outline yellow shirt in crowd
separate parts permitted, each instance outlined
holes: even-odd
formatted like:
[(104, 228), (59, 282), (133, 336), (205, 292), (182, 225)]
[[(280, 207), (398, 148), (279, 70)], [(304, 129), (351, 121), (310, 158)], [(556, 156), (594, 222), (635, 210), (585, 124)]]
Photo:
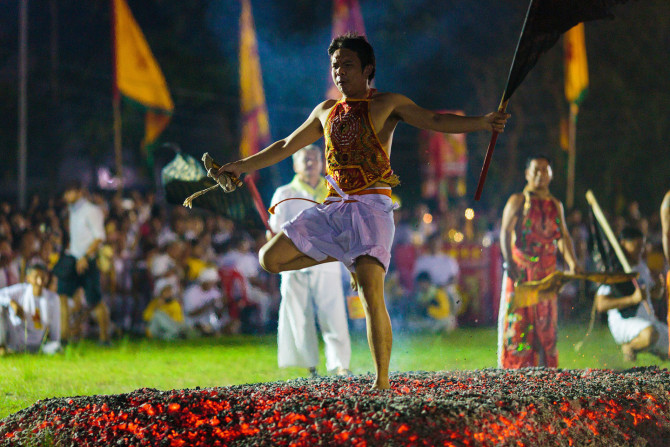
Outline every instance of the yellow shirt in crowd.
[(438, 320), (446, 318), (451, 315), (451, 308), (450, 301), (445, 291), (441, 288), (432, 286), (424, 293), (420, 294), (419, 301), (424, 304), (433, 303), (428, 306), (427, 311), (428, 315), (432, 318)]
[(148, 305), (143, 314), (144, 321), (150, 321), (155, 311), (159, 310), (167, 314), (172, 319), (177, 322), (183, 322), (184, 318), (182, 308), (178, 300), (174, 299), (168, 302), (164, 302), (157, 298), (153, 298)]

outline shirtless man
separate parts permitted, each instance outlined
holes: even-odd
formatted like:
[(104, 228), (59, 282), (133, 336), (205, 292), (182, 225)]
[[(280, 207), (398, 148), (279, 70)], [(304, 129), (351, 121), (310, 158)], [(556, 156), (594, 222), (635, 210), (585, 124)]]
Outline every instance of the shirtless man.
[(391, 142), (396, 125), (401, 121), (419, 128), (449, 133), (460, 133), (483, 130), (502, 132), (509, 115), (497, 111), (484, 116), (470, 117), (436, 113), (420, 107), (401, 94), (377, 92), (369, 87), (375, 73), (375, 60), (372, 47), (363, 36), (347, 35), (335, 38), (329, 47), (332, 79), (342, 95), (341, 100), (327, 100), (318, 105), (303, 124), (287, 137), (275, 142), (256, 154), (221, 167), (218, 173), (228, 172), (236, 176), (275, 164), (322, 137), (326, 139), (326, 158), (330, 195), (324, 204), (307, 209), (283, 226), (283, 230), (267, 243), (259, 253), (261, 265), (270, 273), (301, 269), (326, 262), (342, 261), (357, 278), (359, 294), (366, 314), (367, 336), (376, 371), (373, 389), (390, 389), (388, 374), (392, 342), (391, 324), (383, 296), (384, 278), (389, 261), (394, 229), (390, 187), (400, 183), (390, 167)]

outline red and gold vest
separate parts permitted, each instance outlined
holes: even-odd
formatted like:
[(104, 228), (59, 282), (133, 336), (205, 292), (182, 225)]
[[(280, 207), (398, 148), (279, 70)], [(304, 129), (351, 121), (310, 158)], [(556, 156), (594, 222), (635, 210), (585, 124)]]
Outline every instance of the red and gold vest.
[[(324, 135), (326, 147), (325, 153), (327, 174), (331, 176), (344, 193), (348, 194), (360, 191), (372, 185), (378, 181), (384, 182), (393, 187), (398, 185), (400, 181), (391, 168), (390, 161), (379, 140), (373, 126), (369, 111), (370, 98), (375, 90), (371, 89), (366, 99), (342, 99), (335, 104), (329, 114), (325, 124)], [(329, 183), (328, 187), (332, 194), (333, 189)]]

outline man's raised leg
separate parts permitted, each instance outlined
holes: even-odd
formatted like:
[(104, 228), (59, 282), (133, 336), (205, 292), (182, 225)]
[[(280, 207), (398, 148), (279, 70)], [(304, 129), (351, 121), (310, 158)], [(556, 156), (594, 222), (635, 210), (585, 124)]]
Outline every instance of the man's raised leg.
[(371, 389), (390, 389), (388, 374), (392, 345), (392, 331), (390, 318), (384, 300), (384, 283), (385, 271), (383, 266), (375, 258), (368, 256), (361, 256), (356, 261), (355, 265), (359, 295), (365, 311), (367, 336), (376, 371), (376, 379)]
[(329, 257), (322, 261), (317, 261), (298, 250), (294, 243), (281, 231), (262, 247), (259, 253), (259, 261), (262, 267), (267, 271), (271, 273), (278, 273), (286, 271), (297, 270), (328, 262), (332, 262), (337, 261), (333, 258)]

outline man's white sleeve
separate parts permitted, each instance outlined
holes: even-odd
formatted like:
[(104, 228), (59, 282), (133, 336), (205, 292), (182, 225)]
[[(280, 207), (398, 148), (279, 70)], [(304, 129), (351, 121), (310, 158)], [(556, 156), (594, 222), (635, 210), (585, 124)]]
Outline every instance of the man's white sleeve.
[(92, 210), (89, 214), (89, 223), (91, 231), (95, 239), (99, 239), (104, 241), (106, 237), (105, 233), (104, 224), (104, 215), (101, 209), (97, 206), (93, 206)]
[[(269, 223), (270, 227), (275, 234), (281, 231), (281, 225), (285, 222), (286, 218), (283, 211), (285, 208), (283, 204), (275, 208), (274, 213), (270, 215)], [(282, 190), (276, 190), (270, 202), (272, 207), (285, 198), (281, 191)]]
[(11, 301), (18, 302), (24, 291), (24, 284), (16, 284), (11, 286), (0, 289), (0, 307), (9, 307)]
[(48, 295), (48, 302), (47, 306), (48, 310), (49, 339), (52, 341), (59, 341), (61, 337), (60, 299), (56, 293)]

